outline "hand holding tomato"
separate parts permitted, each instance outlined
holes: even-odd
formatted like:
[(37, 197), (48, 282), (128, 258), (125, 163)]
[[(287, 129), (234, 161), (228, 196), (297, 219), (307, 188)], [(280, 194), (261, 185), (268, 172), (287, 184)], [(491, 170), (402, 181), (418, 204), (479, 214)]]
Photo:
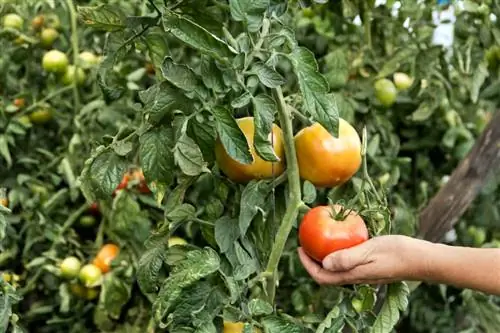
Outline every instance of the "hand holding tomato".
[(397, 281), (418, 279), (424, 276), (426, 271), (425, 256), (421, 255), (419, 243), (424, 241), (400, 235), (389, 235), (376, 237), (351, 248), (337, 251), (330, 254), (322, 260), (322, 266), (307, 255), (304, 248), (299, 248), (299, 256), (302, 263), (314, 280), (320, 284), (331, 284), (335, 285), (352, 284), (381, 284)]

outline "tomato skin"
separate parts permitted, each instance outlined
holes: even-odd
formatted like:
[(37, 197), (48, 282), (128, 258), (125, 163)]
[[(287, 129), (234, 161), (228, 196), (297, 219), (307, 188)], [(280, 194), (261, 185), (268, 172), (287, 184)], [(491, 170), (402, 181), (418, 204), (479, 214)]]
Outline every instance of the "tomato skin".
[(91, 227), (95, 225), (97, 221), (95, 217), (91, 215), (85, 215), (87, 216), (82, 216), (79, 221), (79, 224), (84, 227)]
[(388, 107), (392, 106), (395, 102), (397, 97), (397, 89), (393, 82), (389, 80), (384, 78), (385, 79), (380, 79), (376, 81), (374, 85), (375, 91), (375, 96), (377, 99), (383, 106)]
[(255, 179), (265, 179), (272, 178), (274, 172), (274, 178), (283, 173), (285, 169), (285, 155), (283, 141), (283, 136), (281, 128), (274, 123), (272, 128), (273, 138), (273, 146), (275, 154), (281, 160), (278, 162), (269, 162), (262, 159), (256, 152), (254, 146), (254, 132), (255, 130), (253, 117), (245, 117), (236, 120), (238, 125), (244, 134), (249, 145), (253, 160), (252, 164), (246, 165), (238, 162), (230, 157), (220, 140), (217, 139), (215, 150), (216, 160), (219, 167), (224, 174), (231, 180), (238, 183), (245, 183)]
[(338, 138), (333, 137), (321, 124), (316, 123), (298, 132), (295, 137), (295, 145), (299, 168), (301, 178), (309, 181), (316, 186), (321, 187), (333, 187), (344, 183), (350, 179), (359, 169), (361, 165), (361, 140), (357, 132), (348, 122), (339, 117), (339, 134)]
[(24, 22), (23, 18), (17, 14), (13, 13), (12, 13), (5, 15), (3, 19), (3, 27), (5, 28), (9, 28), (18, 30), (22, 29)]
[[(354, 211), (346, 211), (347, 215), (343, 221), (339, 221), (335, 220), (335, 214), (339, 213), (343, 207), (340, 205), (334, 205), (332, 210), (331, 206), (318, 206), (312, 209), (305, 214), (299, 227), (299, 242), (305, 252), (313, 259), (320, 262), (328, 255), (333, 252), (343, 249), (349, 248), (362, 243), (369, 239), (369, 235), (366, 225), (361, 217)], [(336, 209), (334, 214), (333, 209)]]
[[(232, 322), (224, 321), (224, 324), (223, 333), (242, 333), (244, 329), (244, 326), (245, 324), (241, 322)], [(257, 328), (254, 327), (254, 332), (261, 332), (261, 330)]]
[(88, 51), (84, 51), (79, 54), (79, 58), (81, 65), (85, 68), (89, 68), (94, 66), (98, 64), (99, 63), (99, 59), (98, 58), (94, 53)]
[(99, 289), (95, 288), (87, 288), (83, 286), (79, 283), (71, 283), (69, 286), (71, 292), (76, 296), (83, 299), (88, 300), (92, 300), (96, 298), (99, 294)]
[(42, 30), (40, 37), (40, 41), (42, 46), (48, 48), (52, 46), (59, 36), (59, 32), (53, 28), (47, 28)]
[(61, 77), (61, 82), (65, 85), (70, 85), (74, 83), (76, 81), (77, 85), (80, 85), (84, 83), (86, 79), (86, 77), (85, 73), (83, 69), (78, 67), (78, 68), (73, 65), (69, 65), (66, 70), (62, 78)]
[(92, 263), (99, 268), (102, 273), (106, 273), (110, 271), (111, 262), (115, 259), (119, 252), (119, 247), (114, 244), (105, 244), (99, 251), (94, 259)]
[(0, 198), (0, 205), (6, 207), (8, 207), (9, 204), (9, 200), (6, 198)]
[(30, 122), (34, 124), (44, 124), (48, 122), (52, 119), (52, 111), (46, 108), (43, 108), (30, 113), (29, 118)]
[(69, 60), (66, 54), (58, 50), (53, 49), (47, 52), (43, 57), (42, 62), (42, 66), (46, 72), (64, 73), (67, 69), (69, 64)]
[(23, 98), (15, 98), (13, 104), (18, 108), (23, 108), (25, 105), (25, 99)]
[(151, 190), (149, 189), (143, 173), (142, 169), (137, 169), (139, 170), (135, 170), (132, 174), (131, 179), (135, 180), (139, 182), (137, 186), (138, 189), (140, 193), (146, 194), (151, 193)]
[(91, 215), (96, 216), (100, 215), (100, 211), (98, 202), (94, 202), (90, 204), (88, 211)]
[(33, 30), (37, 31), (41, 30), (44, 24), (45, 20), (45, 19), (44, 15), (38, 15), (32, 19), (31, 24)]
[(411, 87), (414, 81), (415, 80), (405, 73), (400, 72), (396, 72), (393, 76), (394, 83), (397, 89), (397, 90), (402, 91), (406, 90)]
[(60, 267), (61, 275), (63, 278), (70, 279), (74, 278), (78, 276), (81, 268), (81, 263), (79, 259), (73, 256), (69, 256), (71, 257), (67, 257), (61, 262)]
[(171, 247), (177, 245), (183, 245), (187, 244), (187, 241), (181, 237), (173, 236), (168, 239), (168, 247)]
[(99, 267), (93, 264), (85, 264), (87, 265), (83, 266), (79, 272), (78, 276), (80, 281), (82, 282), (85, 287), (92, 287), (100, 284), (102, 277), (102, 273)]

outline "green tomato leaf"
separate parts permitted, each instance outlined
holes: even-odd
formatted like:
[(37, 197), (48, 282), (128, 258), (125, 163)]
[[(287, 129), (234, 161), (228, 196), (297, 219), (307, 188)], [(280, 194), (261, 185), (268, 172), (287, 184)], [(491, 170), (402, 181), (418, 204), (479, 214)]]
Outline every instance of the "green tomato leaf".
[(263, 300), (259, 299), (252, 299), (248, 304), (248, 309), (251, 316), (256, 316), (269, 315), (273, 313), (273, 306), (267, 302)]
[(193, 218), (195, 215), (196, 211), (195, 207), (189, 204), (185, 203), (184, 203), (180, 205), (167, 212), (166, 213), (165, 215), (168, 220), (175, 223), (183, 222)]
[(470, 92), (471, 96), (471, 100), (473, 103), (477, 103), (481, 86), (482, 86), (488, 77), (489, 76), (488, 65), (487, 61), (485, 60), (479, 64), (478, 67), (474, 73), (472, 80)]
[(243, 22), (248, 28), (249, 32), (257, 32), (260, 28), (262, 24), (263, 16), (270, 4), (270, 0), (230, 0), (229, 3), (232, 17), (235, 21), (239, 21)]
[(345, 325), (344, 321), (345, 317), (342, 315), (338, 306), (334, 306), (330, 311), (326, 317), (319, 325), (315, 333), (341, 333)]
[(94, 7), (87, 7), (79, 6), (78, 11), (80, 19), (86, 24), (96, 29), (112, 32), (123, 30), (126, 28), (126, 17), (121, 10), (119, 6), (106, 5), (102, 5)]
[(101, 146), (96, 151), (93, 156), (86, 161), (84, 168), (80, 177), (82, 184), (81, 188), (86, 198), (90, 201), (94, 201), (98, 199), (102, 199), (109, 198), (121, 180), (123, 175), (127, 168), (128, 164), (124, 158)]
[(408, 305), (409, 288), (405, 282), (388, 284), (387, 294), (383, 305), (373, 325), (372, 330), (373, 333), (381, 333), (390, 332), (394, 328), (400, 317), (400, 311), (405, 311)]
[(139, 203), (126, 191), (119, 191), (113, 203), (112, 211), (110, 217), (109, 225), (110, 231), (120, 238), (115, 240), (117, 243), (130, 242), (135, 242), (136, 246), (142, 247), (145, 241), (148, 237), (151, 230), (151, 223), (147, 216), (145, 211), (141, 211)]
[(233, 246), (235, 241), (239, 238), (240, 232), (238, 226), (238, 221), (227, 216), (223, 216), (215, 222), (215, 239), (222, 253), (226, 252)]
[(7, 168), (10, 168), (12, 165), (12, 159), (8, 145), (8, 143), (6, 135), (0, 135), (0, 154), (5, 160), (7, 164)]
[(161, 68), (163, 76), (166, 79), (171, 83), (178, 88), (189, 92), (193, 91), (197, 91), (202, 96), (206, 95), (204, 88), (200, 79), (190, 68), (184, 65), (181, 65), (174, 63), (172, 57), (166, 57), (163, 62)]
[(264, 181), (258, 181), (254, 180), (249, 182), (243, 191), (241, 198), (240, 205), (239, 225), (240, 231), (240, 235), (243, 236), (245, 235), (254, 217), (260, 212), (264, 212), (264, 208), (267, 202), (267, 198), (271, 190), (269, 185)]
[(385, 62), (383, 67), (379, 71), (376, 78), (384, 78), (398, 70), (400, 66), (404, 63), (409, 61), (409, 59), (413, 59), (418, 52), (414, 45), (409, 45), (399, 49), (394, 54), (389, 60)]
[(343, 87), (347, 82), (349, 74), (349, 67), (347, 55), (345, 50), (341, 48), (336, 48), (333, 52), (329, 53), (325, 58), (326, 70), (325, 76), (328, 82), (331, 89), (338, 89)]
[(231, 106), (234, 108), (241, 108), (249, 104), (252, 99), (252, 95), (248, 92), (244, 92), (243, 94), (235, 99), (231, 102)]
[(171, 114), (173, 111), (178, 110), (187, 111), (189, 114), (191, 110), (186, 107), (192, 104), (192, 103), (182, 92), (166, 81), (150, 87), (147, 90), (139, 92), (139, 96), (144, 105), (144, 112), (147, 113), (152, 122), (159, 122), (164, 117)]
[(271, 67), (267, 66), (262, 63), (255, 63), (252, 67), (251, 71), (258, 76), (261, 83), (265, 86), (269, 88), (275, 88), (282, 85), (286, 82), (284, 78), (276, 71)]
[(200, 74), (203, 82), (207, 88), (211, 89), (216, 92), (222, 92), (226, 90), (226, 87), (222, 75), (221, 70), (218, 69), (214, 61), (212, 61), (208, 56), (203, 56), (201, 61)]
[(196, 176), (204, 172), (210, 173), (210, 171), (207, 167), (207, 163), (203, 159), (203, 155), (199, 147), (196, 142), (184, 133), (178, 140), (175, 145), (174, 151), (174, 155), (176, 163), (179, 166), (183, 173), (189, 176)]
[(168, 44), (167, 37), (162, 29), (158, 27), (152, 27), (148, 32), (144, 39), (147, 48), (149, 52), (149, 56), (153, 65), (158, 66), (163, 60), (168, 52)]
[(216, 120), (216, 129), (220, 139), (227, 153), (235, 160), (243, 164), (250, 164), (254, 161), (248, 143), (244, 134), (239, 127), (236, 121), (233, 117), (229, 109), (221, 106), (217, 106), (212, 111)]
[(191, 138), (195, 140), (203, 155), (204, 160), (209, 163), (213, 162), (215, 159), (214, 149), (215, 143), (217, 137), (217, 133), (215, 127), (215, 123), (213, 120), (203, 119), (200, 120), (192, 118), (188, 125), (188, 132)]
[(132, 286), (119, 278), (113, 271), (108, 274), (105, 274), (101, 288), (99, 302), (97, 306), (100, 311), (104, 311), (111, 318), (115, 320), (119, 320), (122, 309), (129, 300), (131, 296), (131, 292)]
[(186, 44), (202, 53), (207, 55), (219, 61), (227, 63), (232, 56), (232, 50), (224, 41), (193, 21), (179, 15), (171, 10), (164, 13), (163, 20), (163, 25), (165, 30)]
[(150, 182), (157, 182), (169, 185), (173, 182), (174, 176), (173, 170), (175, 165), (174, 160), (174, 155), (171, 150), (174, 144), (173, 145), (172, 129), (165, 126), (162, 126), (154, 128), (142, 134), (139, 140), (140, 143), (139, 150), (140, 163), (146, 179)]
[(304, 333), (308, 332), (308, 330), (294, 321), (290, 318), (281, 317), (276, 315), (275, 316), (271, 316), (264, 318), (261, 322), (263, 325), (266, 333), (280, 333), (284, 332), (291, 333)]
[(294, 68), (304, 100), (304, 105), (307, 111), (331, 134), (335, 137), (338, 137), (338, 120), (339, 114), (337, 106), (334, 100), (328, 94), (328, 84), (325, 78), (319, 73), (317, 63), (312, 52), (303, 47), (297, 47), (289, 56)]
[[(239, 264), (235, 267), (233, 276), (236, 281), (247, 279), (250, 275), (254, 273), (258, 270), (259, 266), (258, 262), (253, 253), (251, 253), (240, 244), (240, 242), (235, 242), (233, 247), (234, 251), (234, 255), (236, 256), (238, 263)], [(228, 254), (231, 255), (230, 251)]]
[(146, 244), (147, 250), (142, 255), (138, 263), (137, 274), (137, 282), (142, 292), (146, 294), (153, 293), (158, 291), (160, 274), (161, 270), (166, 259), (166, 253), (168, 249), (167, 237), (162, 236), (155, 238), (151, 237)]
[(273, 99), (266, 95), (261, 94), (253, 98), (252, 100), (254, 108), (254, 120), (255, 124), (254, 141), (254, 146), (257, 153), (260, 157), (266, 161), (276, 162), (280, 160), (276, 155), (271, 141), (274, 137), (271, 133), (273, 125), (274, 117), (276, 110), (276, 106)]
[(175, 306), (178, 302), (180, 297), (185, 289), (200, 280), (216, 272), (220, 266), (220, 260), (217, 253), (210, 248), (207, 247), (201, 250), (194, 250), (187, 253), (185, 259), (178, 261), (172, 269), (171, 274), (164, 282), (156, 299), (153, 304), (153, 313), (158, 323), (162, 324), (165, 317), (175, 310)]

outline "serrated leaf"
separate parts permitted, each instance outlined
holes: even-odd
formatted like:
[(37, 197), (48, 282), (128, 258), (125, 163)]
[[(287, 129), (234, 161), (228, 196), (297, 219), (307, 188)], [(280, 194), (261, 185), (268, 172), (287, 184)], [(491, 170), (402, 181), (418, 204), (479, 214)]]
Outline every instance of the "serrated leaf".
[(173, 268), (170, 275), (163, 284), (157, 298), (153, 304), (153, 312), (155, 317), (158, 322), (162, 323), (164, 318), (175, 309), (175, 305), (178, 301), (184, 289), (199, 280), (212, 274), (218, 270), (220, 266), (220, 259), (215, 251), (208, 247), (201, 250), (195, 250), (188, 252), (185, 259), (179, 261)]
[(244, 93), (235, 99), (231, 102), (231, 106), (234, 108), (241, 108), (249, 104), (252, 99), (252, 95), (248, 92), (244, 92)]
[(168, 248), (166, 241), (157, 241), (152, 243), (148, 249), (143, 253), (138, 263), (137, 274), (137, 281), (142, 292), (146, 294), (149, 293), (157, 292), (159, 281), (160, 272), (166, 257), (167, 248)]
[(171, 114), (173, 111), (177, 110), (188, 111), (185, 113), (190, 113), (189, 107), (192, 103), (180, 90), (173, 86), (169, 82), (165, 81), (150, 87), (144, 91), (139, 92), (139, 97), (144, 104), (144, 112), (148, 114), (150, 118), (153, 122), (157, 122), (167, 115)]
[(261, 94), (253, 98), (252, 100), (254, 108), (254, 121), (255, 125), (254, 140), (254, 148), (259, 156), (266, 161), (275, 162), (280, 161), (274, 150), (272, 140), (277, 138), (271, 133), (273, 125), (274, 117), (276, 110), (276, 106), (273, 99), (266, 95)]
[(7, 139), (5, 135), (0, 135), (0, 154), (5, 160), (7, 164), (7, 168), (10, 168), (12, 165), (12, 159), (8, 145)]
[(315, 333), (341, 333), (345, 325), (344, 319), (345, 317), (341, 314), (338, 306), (334, 306), (330, 311), (324, 320), (320, 324), (317, 329)]
[(262, 63), (255, 63), (252, 67), (252, 72), (257, 75), (261, 83), (265, 86), (269, 88), (275, 88), (282, 85), (286, 82), (284, 78), (276, 71), (271, 67), (267, 66)]
[(146, 214), (141, 209), (139, 204), (130, 194), (125, 191), (120, 191), (114, 200), (111, 214), (109, 224), (110, 231), (119, 236), (121, 241), (135, 242), (137, 246), (142, 246), (149, 235), (151, 228), (151, 223)]
[(152, 128), (148, 131), (142, 134), (139, 140), (139, 156), (142, 169), (147, 180), (151, 182), (158, 182), (166, 184), (171, 184), (174, 178), (174, 165), (175, 167), (174, 155), (172, 151), (173, 145), (172, 129), (165, 126), (159, 126), (161, 127)]
[(487, 61), (485, 60), (479, 64), (472, 78), (471, 89), (470, 87), (471, 100), (473, 103), (477, 103), (481, 86), (482, 86), (489, 75), (488, 66)]
[(236, 21), (242, 21), (247, 25), (249, 32), (257, 32), (262, 24), (263, 16), (270, 4), (269, 0), (230, 0), (229, 2), (232, 18)]
[(161, 63), (165, 56), (168, 52), (168, 46), (167, 37), (163, 30), (158, 27), (153, 27), (155, 28), (151, 28), (147, 35), (145, 37), (145, 42), (149, 51), (149, 56), (153, 64), (157, 66)]
[(204, 161), (202, 152), (194, 140), (189, 137), (185, 133), (177, 140), (174, 151), (174, 155), (176, 163), (180, 168), (184, 174), (191, 176), (196, 176), (204, 172), (211, 172), (207, 167), (207, 163)]
[(178, 206), (177, 206), (173, 209), (165, 214), (168, 220), (169, 220), (176, 223), (185, 221), (190, 219), (194, 217), (196, 211), (195, 207), (189, 204), (185, 203), (182, 204)]
[(391, 332), (398, 321), (400, 317), (400, 311), (405, 311), (408, 305), (409, 288), (405, 282), (396, 283), (390, 284), (389, 283), (386, 297), (381, 309), (373, 325), (372, 330), (373, 333), (384, 333)]
[(189, 123), (188, 128), (190, 136), (194, 139), (201, 150), (205, 161), (209, 163), (213, 162), (215, 158), (214, 156), (215, 142), (217, 137), (217, 133), (215, 127), (215, 122), (212, 120), (205, 120), (201, 123), (193, 117)]
[(325, 78), (319, 73), (317, 63), (312, 52), (303, 47), (298, 47), (288, 56), (291, 61), (298, 79), (300, 89), (303, 95), (305, 108), (313, 117), (317, 121), (331, 134), (335, 137), (338, 137), (338, 119), (339, 115), (336, 103), (328, 94), (328, 84)]
[(250, 164), (254, 161), (251, 152), (247, 139), (239, 127), (236, 121), (233, 117), (229, 109), (221, 106), (217, 106), (212, 111), (216, 120), (216, 127), (219, 138), (227, 153), (235, 160), (243, 164)]
[(119, 183), (128, 165), (125, 159), (111, 151), (101, 147), (94, 155), (85, 162), (85, 166), (80, 177), (82, 184), (81, 188), (86, 197), (91, 201), (99, 199), (109, 198)]
[(257, 316), (268, 315), (272, 313), (273, 313), (273, 306), (267, 302), (261, 299), (252, 299), (248, 304), (248, 309), (251, 316)]
[[(248, 278), (249, 276), (257, 271), (259, 267), (257, 259), (250, 254), (245, 248), (243, 248), (240, 242), (234, 242), (234, 254), (235, 254), (239, 264), (235, 267), (234, 271), (233, 276), (235, 280), (243, 280)], [(230, 254), (230, 252), (227, 253)]]
[(84, 23), (94, 28), (103, 30), (111, 32), (122, 30), (126, 28), (126, 18), (125, 16), (118, 6), (106, 5), (102, 5), (94, 7), (88, 7), (78, 6), (78, 12), (80, 17)]
[(228, 60), (232, 55), (230, 47), (221, 39), (210, 32), (201, 26), (192, 21), (173, 12), (169, 11), (163, 15), (163, 25), (166, 31), (170, 33), (183, 42), (202, 53), (210, 56), (222, 62), (228, 62)]
[(215, 64), (216, 63), (209, 58), (210, 57), (204, 56), (201, 62), (200, 74), (203, 82), (207, 88), (214, 90), (216, 92), (223, 92), (226, 88), (220, 71)]
[(228, 216), (223, 216), (215, 222), (215, 239), (222, 253), (226, 252), (233, 246), (235, 241), (239, 238), (240, 232), (238, 226), (238, 220), (229, 218)]
[(245, 235), (253, 219), (259, 212), (263, 212), (264, 207), (266, 203), (270, 190), (270, 186), (264, 181), (259, 181), (253, 180), (246, 186), (242, 193), (240, 204), (239, 226), (240, 230), (240, 235), (243, 236)]
[(329, 53), (325, 58), (325, 60), (327, 71), (325, 75), (331, 89), (338, 89), (344, 86), (348, 80), (349, 72), (349, 67), (347, 55), (344, 49), (340, 48), (336, 48), (333, 52)]
[(306, 180), (303, 185), (303, 199), (304, 203), (309, 204), (313, 203), (316, 199), (317, 195), (316, 187), (310, 182)]
[(201, 83), (198, 77), (190, 68), (185, 65), (180, 65), (175, 63), (171, 57), (166, 57), (162, 63), (161, 69), (163, 77), (166, 79), (176, 87), (186, 91), (194, 91), (201, 88), (200, 85)]
[(108, 274), (104, 275), (103, 283), (101, 287), (98, 308), (105, 312), (109, 317), (115, 320), (119, 319), (122, 309), (129, 300), (131, 296), (131, 292), (132, 286), (121, 279), (112, 272)]
[(436, 110), (437, 106), (434, 100), (425, 99), (421, 104), (420, 102), (420, 104), (416, 110), (412, 113), (410, 117), (412, 121), (419, 122), (424, 121), (430, 118), (434, 112)]
[(292, 320), (274, 315), (276, 316), (271, 316), (264, 318), (261, 322), (265, 329), (266, 333), (280, 333), (284, 332), (291, 333), (305, 333), (309, 331), (305, 327), (301, 326), (297, 323), (293, 322)]

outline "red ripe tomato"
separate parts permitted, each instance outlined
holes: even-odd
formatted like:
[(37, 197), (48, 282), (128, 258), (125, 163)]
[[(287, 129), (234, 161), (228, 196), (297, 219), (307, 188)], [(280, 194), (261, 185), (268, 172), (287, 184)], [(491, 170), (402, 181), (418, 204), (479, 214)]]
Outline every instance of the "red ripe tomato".
[(317, 206), (305, 214), (299, 228), (299, 242), (305, 252), (312, 258), (320, 262), (330, 253), (343, 249), (349, 248), (362, 243), (368, 240), (369, 236), (367, 228), (362, 218), (356, 212), (352, 211), (346, 210), (343, 215), (347, 214), (344, 219), (337, 219), (336, 215), (340, 213), (343, 208), (340, 204), (332, 206)]

